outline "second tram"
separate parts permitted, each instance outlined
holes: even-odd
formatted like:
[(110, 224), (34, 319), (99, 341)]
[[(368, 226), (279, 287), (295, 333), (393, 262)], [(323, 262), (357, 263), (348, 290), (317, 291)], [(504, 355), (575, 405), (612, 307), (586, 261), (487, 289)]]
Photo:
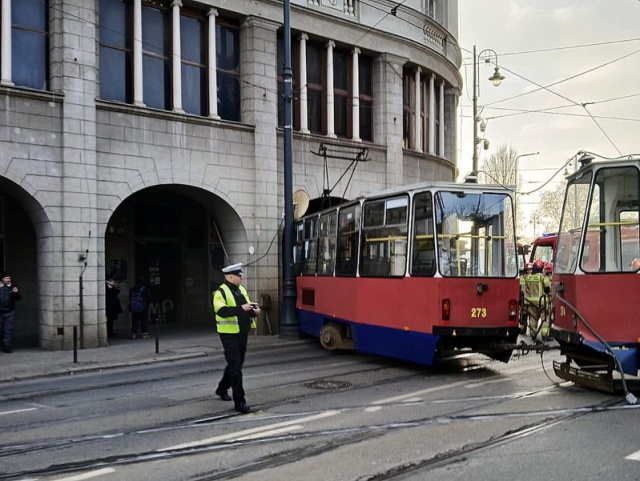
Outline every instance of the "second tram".
[(640, 242), (639, 219), (640, 179), (640, 156), (632, 156), (616, 159), (599, 159), (586, 154), (580, 160), (581, 168), (568, 178), (554, 264), (553, 285), (554, 295), (550, 333), (558, 342), (567, 361), (554, 364), (555, 372), (562, 378), (605, 390), (614, 390), (613, 371), (636, 376), (640, 367), (640, 325), (634, 302), (640, 291)]
[(518, 268), (515, 245), (512, 193), (503, 188), (476, 184), (432, 183), (387, 190), (308, 215), (297, 221), (294, 253), (297, 290), (296, 310), (301, 332), (318, 337), (325, 349), (348, 349), (432, 365), (437, 355), (465, 352), (477, 352), (505, 362), (509, 360), (518, 335)]

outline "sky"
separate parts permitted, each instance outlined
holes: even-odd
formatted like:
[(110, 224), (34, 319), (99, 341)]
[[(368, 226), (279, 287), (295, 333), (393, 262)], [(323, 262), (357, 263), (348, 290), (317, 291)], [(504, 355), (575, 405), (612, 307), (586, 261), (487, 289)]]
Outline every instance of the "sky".
[[(479, 111), (487, 126), (483, 136), (489, 140), (489, 150), (479, 149), (479, 166), (503, 143), (512, 146), (519, 155), (538, 152), (538, 155), (524, 156), (517, 161), (522, 180), (521, 191), (530, 194), (518, 195), (518, 203), (522, 206), (525, 230), (519, 235), (531, 238), (542, 233), (541, 225), (536, 222), (537, 232), (533, 232), (533, 218), (539, 193), (565, 182), (563, 170), (544, 187), (554, 173), (579, 151), (589, 151), (608, 158), (640, 153), (640, 0), (459, 0), (459, 40), (463, 61), (461, 69), (464, 85), (459, 101), (458, 162), (461, 177), (472, 170), (473, 135), (472, 110), (473, 84), (473, 45), (477, 47), (479, 76)], [(496, 58), (491, 52), (480, 53), (487, 49), (494, 50), (504, 81), (496, 88), (488, 79), (493, 74), (494, 66), (484, 62), (485, 57)]]

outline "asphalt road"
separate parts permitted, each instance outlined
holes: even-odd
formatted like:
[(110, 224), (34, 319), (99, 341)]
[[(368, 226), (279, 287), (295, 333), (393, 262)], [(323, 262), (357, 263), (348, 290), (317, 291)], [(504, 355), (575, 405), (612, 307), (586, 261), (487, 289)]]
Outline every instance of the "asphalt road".
[(213, 393), (225, 362), (219, 356), (0, 384), (0, 480), (213, 480), (232, 479), (270, 481), (297, 480), (323, 481), (440, 480), (529, 480), (640, 479), (640, 439), (637, 435), (640, 411), (619, 397), (581, 389), (567, 383), (559, 384), (550, 367), (557, 353), (531, 354), (504, 365), (476, 355), (442, 361), (433, 369), (362, 355), (329, 353), (312, 342), (248, 354), (244, 372), (247, 397), (253, 412), (247, 415), (234, 414), (231, 403), (219, 400)]

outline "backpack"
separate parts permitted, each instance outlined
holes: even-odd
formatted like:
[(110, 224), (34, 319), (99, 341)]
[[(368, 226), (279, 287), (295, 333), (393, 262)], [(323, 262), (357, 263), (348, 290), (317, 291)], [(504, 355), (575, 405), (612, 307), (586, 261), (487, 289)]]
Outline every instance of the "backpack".
[(133, 291), (131, 295), (130, 302), (130, 311), (133, 313), (143, 313), (146, 309), (146, 304), (145, 299), (143, 295), (144, 287), (140, 287), (139, 289)]

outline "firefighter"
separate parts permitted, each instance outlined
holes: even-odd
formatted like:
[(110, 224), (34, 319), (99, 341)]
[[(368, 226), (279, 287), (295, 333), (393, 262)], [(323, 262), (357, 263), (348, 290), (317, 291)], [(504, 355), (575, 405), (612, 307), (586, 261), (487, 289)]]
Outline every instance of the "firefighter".
[(546, 324), (547, 304), (547, 296), (551, 291), (551, 284), (549, 278), (543, 273), (544, 267), (544, 262), (538, 259), (534, 261), (530, 273), (525, 274), (521, 279), (520, 283), (523, 296), (523, 300), (528, 319), (530, 336), (535, 340), (538, 334), (540, 321)]

